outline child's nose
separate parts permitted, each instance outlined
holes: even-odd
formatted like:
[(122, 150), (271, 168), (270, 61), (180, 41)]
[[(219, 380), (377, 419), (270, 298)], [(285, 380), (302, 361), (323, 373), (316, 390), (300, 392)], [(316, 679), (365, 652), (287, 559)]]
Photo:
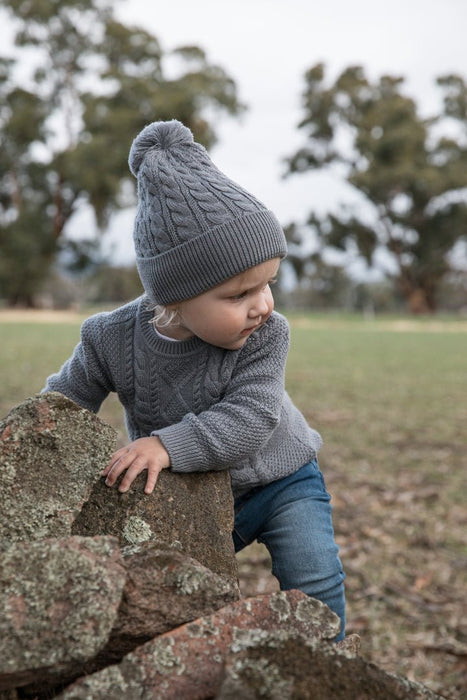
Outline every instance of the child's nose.
[(270, 302), (271, 304), (270, 294), (263, 292), (255, 298), (254, 303), (250, 309), (249, 314), (250, 318), (255, 318), (259, 316), (263, 316), (267, 315), (270, 309)]

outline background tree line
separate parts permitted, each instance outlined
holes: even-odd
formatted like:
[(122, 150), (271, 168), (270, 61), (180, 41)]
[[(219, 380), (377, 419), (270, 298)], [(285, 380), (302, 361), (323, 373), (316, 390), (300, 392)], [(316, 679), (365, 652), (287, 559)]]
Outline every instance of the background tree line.
[[(197, 140), (209, 148), (216, 142), (215, 124), (218, 113), (235, 117), (243, 111), (233, 79), (220, 67), (210, 63), (200, 46), (182, 47), (165, 54), (157, 38), (140, 27), (130, 27), (116, 21), (110, 0), (3, 0), (15, 28), (16, 57), (0, 58), (0, 295), (10, 304), (34, 305), (59, 261), (70, 270), (88, 272), (95, 268), (92, 289), (96, 298), (115, 298), (140, 289), (132, 271), (109, 269), (99, 257), (98, 240), (71, 241), (66, 235), (73, 215), (84, 205), (92, 207), (99, 232), (105, 232), (112, 214), (134, 202), (134, 183), (127, 166), (129, 139), (151, 120), (177, 118), (191, 128)], [(295, 274), (294, 292), (282, 298), (305, 307), (338, 305), (386, 308), (398, 300), (415, 312), (433, 311), (442, 300), (467, 297), (465, 273), (456, 269), (455, 257), (466, 259), (467, 231), (467, 85), (460, 75), (441, 76), (437, 81), (443, 100), (442, 112), (428, 120), (419, 116), (416, 103), (403, 93), (403, 78), (386, 75), (371, 83), (360, 66), (347, 68), (333, 83), (326, 80), (324, 65), (318, 64), (306, 71), (303, 98), (303, 146), (287, 160), (287, 175), (297, 175), (316, 169), (335, 169), (361, 196), (367, 207), (356, 210), (341, 207), (321, 220), (312, 211), (305, 222), (284, 222), (291, 249), (288, 264)], [(369, 284), (349, 280), (344, 268), (326, 261), (326, 252), (333, 249), (358, 254), (373, 268), (382, 262), (381, 282)], [(25, 80), (18, 69), (33, 55), (32, 80)], [(311, 232), (320, 245), (312, 255), (305, 244)]]

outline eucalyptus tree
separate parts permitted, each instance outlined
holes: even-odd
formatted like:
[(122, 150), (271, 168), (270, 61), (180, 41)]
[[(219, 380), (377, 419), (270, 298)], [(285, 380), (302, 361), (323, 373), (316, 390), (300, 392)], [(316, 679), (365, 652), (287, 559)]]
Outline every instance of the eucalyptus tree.
[[(361, 66), (348, 67), (330, 84), (326, 80), (324, 64), (316, 64), (306, 72), (303, 98), (303, 118), (299, 126), (304, 135), (304, 145), (288, 159), (288, 173), (301, 173), (318, 169), (335, 169), (359, 194), (366, 207), (341, 207), (322, 218), (312, 212), (304, 225), (317, 233), (323, 245), (346, 251), (357, 251), (370, 267), (377, 264), (378, 257), (385, 261), (386, 274), (390, 275), (413, 312), (429, 312), (435, 310), (437, 291), (441, 282), (453, 266), (453, 254), (465, 246), (467, 238), (467, 87), (464, 79), (457, 75), (442, 76), (436, 80), (442, 97), (442, 108), (437, 115), (427, 119), (420, 116), (415, 101), (404, 93), (403, 78), (386, 75), (373, 82), (369, 80)], [(296, 239), (303, 235), (303, 229), (294, 221), (288, 235)], [(385, 256), (378, 255), (383, 249)]]
[(219, 114), (238, 115), (244, 107), (238, 101), (235, 83), (222, 68), (209, 62), (202, 48), (193, 45), (164, 52), (158, 39), (145, 28), (126, 26), (115, 17), (112, 3), (105, 0), (4, 0), (2, 12), (9, 12), (8, 24), (14, 31), (16, 50), (0, 60), (0, 135), (2, 142), (0, 157), (0, 293), (12, 303), (33, 303), (36, 290), (66, 242), (66, 232), (72, 217), (83, 204), (92, 205), (98, 231), (104, 231), (113, 212), (133, 201), (134, 185), (128, 170), (127, 158), (132, 139), (148, 123), (157, 119), (178, 118), (191, 128), (196, 138), (208, 148), (216, 142), (215, 122)]

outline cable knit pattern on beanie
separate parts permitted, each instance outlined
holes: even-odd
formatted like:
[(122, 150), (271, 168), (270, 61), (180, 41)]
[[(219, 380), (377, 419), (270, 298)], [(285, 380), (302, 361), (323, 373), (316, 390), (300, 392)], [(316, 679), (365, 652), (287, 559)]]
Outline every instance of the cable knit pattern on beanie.
[[(138, 149), (137, 157), (142, 185), (140, 189), (140, 214), (144, 223), (147, 218), (151, 223), (151, 229), (144, 225), (138, 236), (138, 243), (142, 256), (147, 257), (162, 252), (228, 220), (247, 212), (253, 212), (262, 206), (257, 200), (221, 173), (204, 153), (204, 149), (190, 140), (160, 139), (155, 142), (145, 137), (142, 142), (148, 146), (145, 163), (142, 149)], [(185, 146), (186, 153), (176, 153), (177, 149), (181, 151)], [(158, 236), (151, 235), (156, 229)], [(180, 129), (174, 129), (178, 135)]]

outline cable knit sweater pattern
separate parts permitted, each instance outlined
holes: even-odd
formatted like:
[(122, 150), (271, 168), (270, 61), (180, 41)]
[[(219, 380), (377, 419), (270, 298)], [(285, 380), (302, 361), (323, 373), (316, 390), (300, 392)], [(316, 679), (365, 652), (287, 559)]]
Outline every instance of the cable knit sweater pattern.
[(321, 446), (320, 434), (309, 427), (302, 414), (293, 404), (284, 387), (285, 367), (289, 344), (289, 327), (285, 318), (276, 312), (251, 336), (240, 350), (226, 350), (208, 344), (196, 337), (174, 343), (158, 336), (150, 323), (151, 315), (143, 296), (114, 311), (93, 316), (83, 323), (80, 342), (58, 373), (49, 377), (45, 389), (60, 392), (84, 407), (96, 413), (109, 392), (117, 392), (124, 409), (127, 430), (131, 440), (150, 435), (158, 435), (169, 454), (173, 471), (184, 472), (230, 469), (233, 492), (235, 496), (293, 473), (316, 456)]

